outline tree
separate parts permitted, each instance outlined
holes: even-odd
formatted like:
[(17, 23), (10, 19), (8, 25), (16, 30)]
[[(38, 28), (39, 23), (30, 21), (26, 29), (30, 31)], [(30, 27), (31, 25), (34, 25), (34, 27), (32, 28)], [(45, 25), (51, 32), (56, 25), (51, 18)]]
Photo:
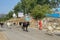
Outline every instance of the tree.
[(22, 6), (22, 7), (24, 14), (28, 14), (33, 7), (34, 9), (34, 7), (36, 4), (37, 0), (21, 0)]
[(17, 2), (19, 3), (14, 7), (14, 12), (17, 13), (21, 11), (25, 14), (31, 13), (32, 16), (36, 19), (40, 19), (44, 17), (46, 13), (48, 13), (50, 10), (50, 5), (49, 0), (21, 0), (21, 2)]
[(13, 8), (15, 9), (13, 9), (15, 14), (18, 15), (18, 12), (23, 12), (22, 6), (21, 2), (18, 2), (16, 6)]
[(45, 4), (49, 4), (49, 0), (37, 0), (37, 4), (44, 5)]
[(12, 16), (14, 12), (12, 11), (10, 11), (6, 16), (6, 18), (10, 19), (10, 18), (14, 17)]
[(31, 12), (31, 16), (32, 16), (36, 19), (41, 19), (45, 17), (46, 13), (48, 13), (49, 9), (50, 10), (48, 5), (42, 5), (44, 6), (38, 5), (36, 6), (35, 6), (33, 10)]

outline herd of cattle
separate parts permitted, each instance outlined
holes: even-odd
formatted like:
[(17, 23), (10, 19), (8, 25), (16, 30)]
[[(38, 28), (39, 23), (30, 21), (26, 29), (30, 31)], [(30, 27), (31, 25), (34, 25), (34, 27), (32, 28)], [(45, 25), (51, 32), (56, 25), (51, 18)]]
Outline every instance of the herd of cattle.
[[(31, 24), (28, 22), (19, 22), (19, 25), (22, 26), (23, 31), (27, 31), (28, 33), (28, 26)], [(12, 25), (15, 25), (15, 23), (12, 23), (8, 22), (6, 23), (0, 23), (0, 26), (3, 27), (5, 25), (9, 26), (8, 27)]]

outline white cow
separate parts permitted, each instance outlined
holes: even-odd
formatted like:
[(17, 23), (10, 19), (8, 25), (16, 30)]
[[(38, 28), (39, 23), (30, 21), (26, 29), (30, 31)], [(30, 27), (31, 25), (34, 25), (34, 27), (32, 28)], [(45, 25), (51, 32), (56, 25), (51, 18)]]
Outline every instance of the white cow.
[(12, 27), (10, 26), (14, 23), (8, 22), (7, 23), (7, 27), (10, 28)]

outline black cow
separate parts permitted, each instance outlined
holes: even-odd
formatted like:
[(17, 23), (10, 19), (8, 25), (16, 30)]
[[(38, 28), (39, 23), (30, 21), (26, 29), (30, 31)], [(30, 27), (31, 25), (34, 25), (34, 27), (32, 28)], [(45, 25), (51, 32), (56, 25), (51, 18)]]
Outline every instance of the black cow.
[(23, 23), (24, 22), (19, 22), (19, 25), (22, 25)]
[(28, 22), (19, 22), (19, 25), (23, 24), (22, 27), (23, 31), (27, 31), (28, 33), (28, 26), (31, 24)]
[(1, 27), (3, 27), (4, 23), (0, 23)]

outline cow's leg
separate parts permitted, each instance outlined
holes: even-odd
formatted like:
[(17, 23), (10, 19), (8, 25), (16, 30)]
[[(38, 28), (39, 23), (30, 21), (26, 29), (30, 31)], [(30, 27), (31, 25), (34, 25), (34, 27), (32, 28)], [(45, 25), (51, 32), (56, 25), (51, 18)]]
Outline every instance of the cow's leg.
[(24, 26), (22, 27), (23, 31), (25, 31), (25, 27)]
[(22, 28), (23, 29), (24, 29), (23, 25)]
[(26, 30), (28, 33), (28, 26), (26, 26)]
[(1, 26), (2, 28), (2, 23)]
[(3, 27), (3, 23), (0, 23), (1, 27), (2, 29)]

